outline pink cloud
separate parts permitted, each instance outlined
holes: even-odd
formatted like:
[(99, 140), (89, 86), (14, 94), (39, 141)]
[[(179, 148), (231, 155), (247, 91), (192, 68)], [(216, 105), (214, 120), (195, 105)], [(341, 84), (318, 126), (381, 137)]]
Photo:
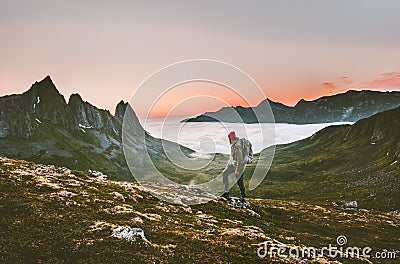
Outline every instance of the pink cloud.
[(340, 82), (346, 85), (348, 85), (354, 82), (348, 78), (349, 77), (343, 76), (338, 78)]
[(400, 89), (400, 73), (398, 72), (392, 72), (388, 73), (384, 73), (379, 75), (374, 79), (372, 81), (354, 86), (356, 88), (364, 88), (385, 89)]
[(335, 84), (332, 82), (324, 82), (323, 84), (322, 82), (322, 87), (328, 89), (335, 89)]

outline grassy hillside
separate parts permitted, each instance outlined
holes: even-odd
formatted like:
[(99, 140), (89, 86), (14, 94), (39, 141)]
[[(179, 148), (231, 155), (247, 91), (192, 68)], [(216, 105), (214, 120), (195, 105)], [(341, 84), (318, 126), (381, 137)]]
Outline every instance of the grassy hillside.
[[(362, 208), (382, 210), (398, 210), (400, 206), (400, 148), (400, 108), (386, 111), (369, 118), (361, 120), (353, 125), (333, 126), (323, 129), (307, 139), (285, 145), (278, 145), (270, 171), (262, 184), (255, 190), (248, 194), (253, 197), (296, 200), (329, 204), (343, 200), (357, 201)], [(254, 164), (245, 172), (248, 180), (254, 168)]]
[[(8, 137), (0, 139), (0, 155), (6, 157), (18, 159), (22, 159), (34, 162), (64, 166), (74, 169), (85, 170), (91, 169), (100, 171), (115, 180), (131, 181), (135, 180), (128, 169), (122, 147), (121, 139), (116, 136), (101, 130), (90, 129), (78, 130), (67, 130), (60, 126), (52, 124), (46, 121), (42, 121), (31, 138), (12, 137)], [(162, 140), (153, 137), (146, 134), (146, 144), (148, 147), (151, 158), (157, 168), (170, 179), (183, 184), (187, 184), (195, 179), (197, 183), (205, 182), (215, 175), (218, 175), (224, 167), (228, 158), (224, 155), (217, 154), (212, 162), (200, 172), (193, 171), (184, 169), (171, 163), (167, 158), (162, 146)], [(187, 157), (194, 151), (180, 145), (180, 148)], [(164, 144), (177, 144), (164, 140)], [(143, 167), (143, 174), (147, 170)]]
[[(348, 239), (348, 245), (360, 247), (369, 246), (376, 252), (385, 249), (399, 253), (399, 243), (398, 230), (400, 226), (400, 219), (397, 215), (364, 210), (347, 211), (337, 207), (311, 205), (301, 202), (274, 200), (249, 199), (252, 205), (251, 209), (240, 209), (234, 208), (221, 199), (206, 204), (191, 206), (179, 206), (165, 203), (156, 199), (134, 184), (104, 180), (91, 177), (80, 171), (72, 171), (21, 161), (0, 158), (0, 227), (0, 262), (15, 263), (23, 262), (36, 263), (226, 263), (300, 263), (300, 258), (280, 259), (275, 255), (271, 258), (261, 259), (256, 255), (260, 242), (271, 240), (295, 247), (313, 246), (318, 248), (335, 243), (337, 235), (345, 235)], [(136, 236), (130, 241), (111, 236), (112, 230), (118, 226), (137, 227), (143, 229), (148, 242)], [(325, 256), (313, 263), (368, 263), (367, 259), (331, 259)], [(372, 260), (376, 263), (396, 263), (388, 261)], [(304, 259), (301, 263), (312, 263)]]
[(25, 159), (30, 161), (56, 165), (83, 170), (92, 169), (101, 171), (115, 179), (124, 180), (132, 180), (133, 178), (128, 171), (123, 153), (121, 149), (121, 144), (115, 139), (100, 131), (92, 130), (88, 129), (84, 131), (82, 130), (71, 131), (45, 121), (42, 122), (31, 138), (12, 137), (2, 138), (0, 142), (0, 152), (4, 156), (20, 159)]

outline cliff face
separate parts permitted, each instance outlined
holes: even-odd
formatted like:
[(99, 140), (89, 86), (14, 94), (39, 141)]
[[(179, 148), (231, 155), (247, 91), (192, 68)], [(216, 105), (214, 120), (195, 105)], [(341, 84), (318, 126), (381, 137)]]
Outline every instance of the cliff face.
[(100, 109), (97, 108), (87, 102), (84, 102), (79, 94), (73, 94), (70, 98), (68, 103), (71, 113), (74, 118), (75, 124), (80, 128), (91, 128), (96, 129), (105, 130), (111, 133), (117, 134), (121, 134), (121, 124), (116, 119), (109, 111)]
[(120, 124), (122, 124), (124, 117), (125, 112), (129, 104), (121, 100), (116, 107), (115, 113), (115, 117)]
[[(39, 82), (35, 82), (24, 94), (5, 96), (0, 99), (0, 156), (17, 158), (80, 169), (94, 169), (101, 170), (117, 179), (132, 179), (128, 170), (122, 150), (122, 125), (124, 114), (128, 104), (122, 101), (117, 105), (115, 117), (107, 110), (99, 109), (87, 102), (83, 101), (79, 94), (72, 94), (67, 102), (57, 89), (49, 76)], [(143, 130), (138, 120), (134, 120), (134, 129), (139, 131)], [(135, 114), (132, 118), (136, 118)]]

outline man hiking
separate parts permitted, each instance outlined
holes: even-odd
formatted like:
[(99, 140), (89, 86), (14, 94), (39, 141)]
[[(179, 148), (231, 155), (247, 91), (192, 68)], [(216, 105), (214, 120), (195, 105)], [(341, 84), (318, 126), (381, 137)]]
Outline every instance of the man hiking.
[(253, 156), (252, 145), (247, 139), (243, 138), (239, 139), (234, 131), (232, 131), (228, 134), (228, 138), (231, 146), (231, 153), (230, 160), (228, 165), (225, 169), (222, 174), (223, 178), (224, 190), (222, 197), (229, 198), (229, 183), (228, 176), (233, 173), (235, 174), (242, 198), (241, 197), (241, 202), (245, 203), (246, 193), (244, 183), (244, 179), (243, 175), (246, 164), (252, 163)]

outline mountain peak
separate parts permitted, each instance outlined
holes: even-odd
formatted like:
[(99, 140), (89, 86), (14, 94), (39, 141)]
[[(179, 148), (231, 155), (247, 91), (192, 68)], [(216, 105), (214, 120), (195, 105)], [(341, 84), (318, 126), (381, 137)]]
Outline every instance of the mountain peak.
[(53, 89), (57, 90), (52, 79), (51, 79), (50, 75), (47, 75), (45, 78), (40, 81), (37, 81), (32, 85), (33, 87), (39, 85), (40, 87), (44, 87), (55, 88)]
[(80, 94), (76, 93), (72, 93), (74, 94), (71, 94), (68, 101), (68, 105), (70, 105), (76, 103), (82, 103), (83, 101), (82, 96), (81, 98)]
[(295, 105), (295, 107), (299, 105), (301, 105), (306, 103), (308, 102), (304, 99), (300, 99)]
[(43, 83), (44, 82), (48, 82), (53, 83), (53, 82), (50, 75), (45, 76), (42, 80), (38, 81), (37, 82), (36, 80), (34, 84)]
[(121, 106), (125, 105), (126, 107), (127, 103), (128, 102), (124, 102), (122, 99), (117, 105), (117, 109), (120, 105)]
[(125, 102), (122, 100), (117, 104), (115, 112), (115, 117), (119, 119), (121, 121), (123, 120), (126, 109), (128, 105), (128, 102)]
[(71, 127), (71, 119), (68, 114), (67, 106), (64, 98), (58, 91), (50, 77), (51, 76), (46, 76), (43, 80), (33, 83), (29, 90), (22, 94), (11, 97), (6, 100), (0, 105), (0, 109), (3, 113), (0, 118), (0, 122), (3, 126), (0, 132), (0, 137), (13, 136), (28, 138), (33, 135), (41, 121), (48, 121), (54, 124), (59, 124), (66, 127)]
[(52, 82), (51, 76), (49, 75), (48, 75), (41, 81), (48, 81)]
[(46, 99), (46, 98), (55, 100), (55, 98), (60, 99), (58, 98), (63, 97), (57, 89), (50, 76), (48, 74), (45, 78), (40, 81), (36, 81), (36, 82), (32, 84), (31, 88), (25, 93), (29, 94), (33, 94), (33, 96), (38, 97), (42, 99)]

